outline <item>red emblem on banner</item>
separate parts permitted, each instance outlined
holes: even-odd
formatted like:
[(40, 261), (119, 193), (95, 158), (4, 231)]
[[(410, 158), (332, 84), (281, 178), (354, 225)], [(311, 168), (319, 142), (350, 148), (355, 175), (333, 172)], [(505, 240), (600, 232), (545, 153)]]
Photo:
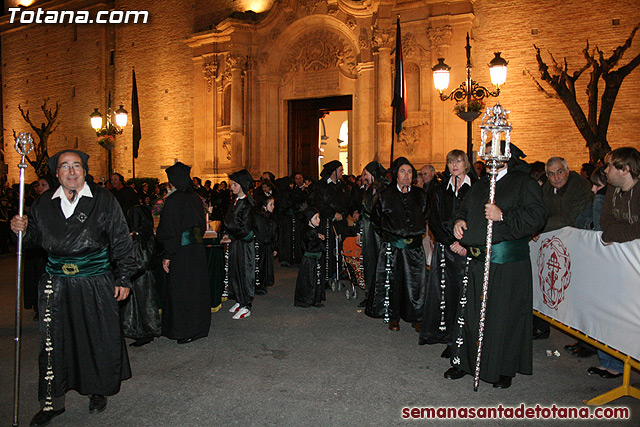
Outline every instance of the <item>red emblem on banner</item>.
[(571, 275), (571, 262), (568, 250), (559, 238), (555, 236), (544, 240), (541, 245), (537, 261), (539, 285), (543, 296), (543, 302), (549, 307), (557, 310), (558, 305), (564, 300), (565, 292), (570, 283)]

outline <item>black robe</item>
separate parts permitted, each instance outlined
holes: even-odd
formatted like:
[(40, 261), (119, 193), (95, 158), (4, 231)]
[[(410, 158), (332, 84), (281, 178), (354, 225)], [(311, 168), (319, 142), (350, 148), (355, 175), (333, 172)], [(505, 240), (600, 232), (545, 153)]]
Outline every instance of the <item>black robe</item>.
[[(532, 276), (530, 259), (527, 254), (522, 260), (499, 264), (494, 262), (490, 263), (490, 271), (480, 375), (482, 381), (495, 382), (499, 380), (501, 375), (512, 377), (517, 373), (532, 374)], [(503, 213), (503, 221), (493, 222), (493, 243), (525, 239), (544, 227), (547, 213), (539, 184), (525, 172), (511, 170), (497, 182), (495, 203)], [(467, 293), (460, 299), (467, 304), (459, 304), (453, 350), (452, 363), (468, 373), (473, 374), (475, 369), (483, 278), (484, 260), (474, 258), (470, 261)], [(489, 181), (487, 176), (473, 186), (456, 213), (455, 218), (465, 220), (467, 225), (461, 243), (465, 246), (484, 249), (487, 223), (484, 205), (489, 201)]]
[[(132, 255), (132, 243), (124, 216), (118, 202), (108, 190), (87, 182), (93, 197), (80, 197), (72, 215), (67, 220), (62, 211), (59, 198), (52, 199), (54, 190), (46, 191), (32, 206), (29, 213), (28, 229), (24, 237), (25, 248), (39, 245), (51, 256), (65, 258), (82, 256), (108, 249), (112, 270), (105, 274), (87, 277), (43, 275), (38, 288), (40, 318), (39, 327), (40, 339), (38, 396), (41, 401), (47, 397), (48, 382), (45, 378), (47, 370), (47, 353), (45, 341), (47, 333), (46, 314), (47, 305), (51, 313), (50, 330), (52, 352), (53, 379), (51, 383), (51, 397), (61, 397), (69, 390), (75, 390), (82, 394), (114, 395), (119, 391), (121, 381), (131, 377), (131, 372), (125, 342), (121, 331), (119, 305), (114, 296), (114, 286), (130, 288), (130, 279), (136, 268)], [(45, 293), (46, 286), (51, 286), (53, 293)]]
[(303, 210), (307, 207), (308, 197), (308, 193), (307, 188), (303, 189), (295, 187), (292, 189), (287, 189), (281, 192), (277, 205), (280, 236), (280, 250), (278, 256), (280, 262), (291, 264), (297, 264), (301, 261), (302, 253), (302, 237), (305, 226), (301, 216)]
[(301, 307), (307, 307), (313, 305), (320, 305), (326, 298), (325, 291), (325, 287), (320, 276), (321, 270), (320, 259), (313, 255), (322, 253), (324, 249), (324, 243), (317, 235), (322, 233), (319, 227), (314, 228), (307, 225), (304, 229), (303, 244), (304, 254), (299, 269), (296, 284), (294, 300), (294, 305)]
[(371, 185), (363, 194), (359, 223), (360, 228), (363, 268), (364, 274), (365, 290), (367, 297), (367, 305), (369, 311), (371, 311), (373, 302), (373, 292), (369, 292), (373, 287), (375, 282), (376, 268), (382, 240), (371, 221), (371, 217), (375, 203), (379, 194), (383, 188), (379, 188), (375, 185)]
[(255, 212), (253, 219), (253, 229), (255, 237), (254, 242), (256, 252), (255, 257), (257, 265), (255, 279), (255, 294), (267, 294), (267, 287), (274, 285), (274, 259), (273, 252), (278, 250), (278, 226), (274, 219), (272, 214), (267, 212)]
[[(408, 193), (401, 193), (396, 183), (392, 184), (381, 192), (372, 212), (372, 221), (382, 237), (383, 243), (378, 258), (375, 285), (373, 289), (372, 302), (365, 313), (372, 317), (385, 317), (385, 320), (394, 321), (402, 319), (408, 322), (421, 322), (426, 291), (427, 273), (422, 237), (426, 230), (429, 210), (427, 194), (420, 188), (413, 185)], [(385, 315), (386, 286), (389, 286), (389, 294), (388, 319)]]
[(255, 253), (252, 210), (255, 202), (250, 196), (246, 196), (230, 206), (224, 220), (224, 232), (228, 234), (231, 241), (228, 248), (229, 253), (228, 266), (228, 282), (229, 298), (233, 299), (242, 307), (251, 308), (255, 290)]
[[(196, 339), (208, 336), (211, 321), (210, 296), (206, 255), (202, 240), (202, 236), (206, 230), (204, 206), (198, 194), (176, 190), (166, 198), (156, 235), (164, 250), (164, 259), (170, 259), (169, 272), (166, 277), (162, 321), (162, 335), (172, 339)], [(187, 238), (183, 236), (191, 230), (192, 238)]]
[[(341, 179), (336, 183), (328, 183), (327, 179), (323, 179), (315, 185), (314, 206), (318, 209), (321, 218), (320, 229), (320, 233), (325, 235), (324, 248), (321, 264), (322, 270), (321, 275), (324, 285), (328, 285), (333, 277), (337, 277), (336, 269), (338, 264), (337, 252), (341, 250), (341, 248), (336, 249), (336, 234), (341, 235), (347, 225), (347, 216), (350, 212), (350, 206), (348, 189)], [(342, 214), (342, 220), (338, 221), (334, 219), (336, 213)]]
[(454, 214), (457, 208), (461, 204), (471, 187), (464, 183), (456, 195), (452, 187), (446, 188), (447, 183), (434, 187), (431, 192), (429, 227), (435, 239), (434, 250), (432, 256), (423, 315), (423, 321), (420, 339), (428, 344), (438, 343), (451, 344), (462, 281), (467, 263), (467, 258), (454, 253), (449, 247), (458, 240), (453, 236), (453, 226)]
[(153, 218), (150, 210), (147, 206), (137, 205), (129, 210), (128, 218), (131, 229), (134, 246), (134, 256), (137, 266), (137, 270), (131, 279), (132, 283), (130, 295), (122, 309), (122, 318), (123, 332), (126, 337), (136, 339), (158, 337), (161, 333), (161, 320), (157, 298), (156, 280), (153, 274), (153, 270), (157, 264), (156, 241), (153, 231)]

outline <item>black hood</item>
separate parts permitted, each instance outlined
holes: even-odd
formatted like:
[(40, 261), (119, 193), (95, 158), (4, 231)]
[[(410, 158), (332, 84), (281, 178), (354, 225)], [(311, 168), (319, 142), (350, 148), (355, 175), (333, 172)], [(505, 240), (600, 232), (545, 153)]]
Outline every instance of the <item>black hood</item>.
[[(337, 160), (334, 160), (327, 163), (323, 166), (323, 169), (320, 176), (324, 179), (326, 179), (330, 177), (332, 173), (338, 169), (338, 167), (342, 166), (341, 162)], [(337, 180), (339, 180), (343, 177), (337, 177)]]
[(381, 163), (377, 161), (372, 161), (365, 166), (365, 169), (374, 177), (374, 181), (384, 185), (388, 184), (386, 176), (387, 171)]
[(417, 172), (415, 168), (409, 161), (409, 160), (404, 157), (400, 157), (395, 159), (391, 165), (392, 173), (392, 182), (397, 182), (397, 175), (399, 170), (401, 166), (406, 164), (410, 166), (412, 170), (412, 182), (417, 176)]
[(189, 192), (193, 191), (193, 184), (191, 179), (190, 174), (191, 167), (184, 164), (179, 161), (172, 166), (166, 169), (167, 176), (171, 184), (177, 189), (184, 192)]
[(252, 177), (250, 173), (246, 169), (242, 169), (242, 170), (232, 173), (229, 178), (239, 184), (246, 195), (248, 195), (248, 191), (252, 188), (254, 182)]

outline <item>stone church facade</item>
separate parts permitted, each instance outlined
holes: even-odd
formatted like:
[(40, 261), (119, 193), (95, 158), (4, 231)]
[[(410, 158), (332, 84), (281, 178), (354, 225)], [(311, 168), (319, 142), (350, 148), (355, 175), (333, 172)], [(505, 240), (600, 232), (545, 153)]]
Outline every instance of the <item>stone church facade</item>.
[[(622, 0), (586, 2), (576, 0), (540, 2), (529, 0), (499, 1), (482, 0), (422, 1), (349, 0), (157, 1), (126, 0), (106, 1), (35, 1), (29, 8), (105, 10), (148, 10), (148, 24), (85, 25), (75, 24), (10, 24), (6, 11), (18, 1), (5, 1), (5, 14), (0, 20), (2, 51), (2, 91), (5, 162), (10, 165), (9, 182), (17, 178), (17, 155), (12, 151), (12, 130), (28, 130), (17, 106), (29, 109), (35, 121), (40, 120), (42, 100), (60, 103), (60, 126), (50, 137), (49, 153), (75, 146), (92, 154), (92, 173), (98, 178), (106, 175), (106, 150), (98, 145), (87, 116), (98, 106), (104, 115), (109, 92), (115, 109), (121, 103), (130, 111), (131, 69), (135, 67), (140, 107), (142, 139), (134, 174), (165, 179), (163, 169), (177, 159), (193, 166), (192, 175), (219, 182), (231, 171), (246, 167), (256, 176), (267, 169), (279, 176), (298, 170), (317, 154), (317, 111), (336, 109), (350, 109), (348, 161), (356, 175), (373, 158), (388, 164), (392, 137), (392, 101), (396, 20), (400, 17), (407, 89), (408, 119), (394, 146), (394, 156), (404, 155), (418, 166), (429, 162), (442, 169), (447, 151), (466, 146), (466, 124), (454, 115), (452, 101), (442, 102), (433, 86), (431, 68), (441, 56), (452, 66), (450, 91), (465, 80), (465, 35), (471, 34), (473, 79), (492, 90), (487, 64), (498, 50), (509, 61), (509, 75), (498, 99), (511, 113), (512, 141), (528, 154), (527, 160), (544, 160), (553, 155), (565, 156), (573, 169), (589, 159), (585, 144), (562, 102), (540, 91), (534, 80), (538, 75), (534, 44), (559, 60), (565, 56), (570, 70), (580, 69), (585, 62), (582, 52), (588, 40), (608, 54), (625, 41), (640, 18), (640, 3)], [(610, 146), (640, 146), (640, 109), (637, 102), (640, 73), (639, 68), (628, 76), (619, 93), (609, 129)], [(128, 178), (132, 175), (131, 130), (129, 125), (118, 138), (113, 153), (113, 168)], [(637, 35), (622, 64), (638, 54), (640, 42)], [(575, 91), (584, 93), (588, 79), (585, 73)], [(475, 150), (479, 139), (479, 120), (473, 123)], [(305, 116), (297, 110), (304, 100), (310, 106)], [(486, 105), (494, 105), (496, 98), (489, 98)]]

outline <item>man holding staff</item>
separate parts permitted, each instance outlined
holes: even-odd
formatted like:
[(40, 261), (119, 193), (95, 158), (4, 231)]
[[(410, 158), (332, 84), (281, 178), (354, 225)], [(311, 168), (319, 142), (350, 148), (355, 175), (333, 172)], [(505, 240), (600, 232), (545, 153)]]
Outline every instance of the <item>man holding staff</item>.
[(468, 284), (459, 304), (452, 356), (453, 367), (445, 372), (444, 377), (454, 380), (475, 372), (484, 271), (485, 247), (488, 219), (493, 220), (493, 237), (482, 356), (480, 367), (480, 379), (493, 384), (497, 388), (509, 388), (516, 373), (532, 374), (532, 281), (528, 242), (531, 235), (539, 231), (545, 224), (547, 213), (539, 184), (528, 175), (518, 158), (524, 154), (512, 144), (511, 149), (512, 159), (498, 171), (494, 204), (488, 203), (490, 190), (488, 175), (472, 186), (455, 215), (454, 235), (467, 249), (467, 253), (471, 258), (468, 270)]
[(40, 315), (39, 398), (42, 409), (31, 420), (30, 426), (43, 426), (64, 412), (65, 393), (71, 389), (90, 397), (89, 412), (94, 413), (105, 410), (108, 396), (116, 394), (119, 390), (121, 381), (130, 377), (131, 373), (125, 343), (120, 328), (118, 302), (126, 299), (129, 293), (130, 277), (136, 268), (132, 255), (132, 244), (125, 219), (116, 199), (107, 190), (97, 186), (87, 177), (89, 155), (78, 150), (63, 150), (49, 159), (49, 170), (61, 185), (56, 189), (47, 190), (32, 206), (28, 218), (16, 216), (10, 221), (13, 233), (23, 232), (25, 247), (41, 246), (48, 254), (46, 270), (39, 283), (38, 302)]

